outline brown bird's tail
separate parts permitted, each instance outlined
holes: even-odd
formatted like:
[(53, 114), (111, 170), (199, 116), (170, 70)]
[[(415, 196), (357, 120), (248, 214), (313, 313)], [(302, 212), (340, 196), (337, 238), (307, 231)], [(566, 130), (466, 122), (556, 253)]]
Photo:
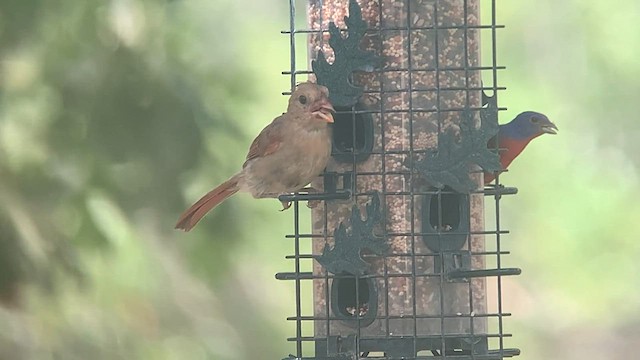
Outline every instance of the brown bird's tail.
[(484, 184), (486, 185), (493, 181), (495, 179), (495, 175), (492, 173), (484, 173)]
[(234, 194), (239, 190), (238, 183), (239, 173), (215, 188), (205, 195), (188, 209), (182, 213), (175, 226), (176, 229), (180, 229), (186, 231), (190, 231), (201, 219), (205, 215), (212, 209)]

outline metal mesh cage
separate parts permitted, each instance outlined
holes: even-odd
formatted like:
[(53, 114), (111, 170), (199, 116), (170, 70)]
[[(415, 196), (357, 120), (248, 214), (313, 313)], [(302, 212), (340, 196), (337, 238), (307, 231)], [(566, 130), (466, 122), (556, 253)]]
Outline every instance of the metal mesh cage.
[[(495, 164), (497, 149), (487, 155), (487, 140), (497, 128), (498, 71), (496, 49), (496, 0), (311, 0), (303, 1), (289, 0), (290, 28), (282, 32), (290, 37), (292, 67), (283, 73), (291, 77), (291, 87), (310, 76), (328, 87), (336, 110), (333, 157), (322, 178), (312, 184), (318, 193), (282, 196), (280, 200), (293, 200), (294, 233), (286, 236), (293, 242), (292, 271), (277, 274), (277, 278), (294, 282), (297, 312), (287, 319), (295, 323), (295, 336), (287, 339), (295, 344), (295, 353), (288, 358), (307, 359), (415, 359), (434, 358), (467, 359), (500, 359), (517, 355), (519, 350), (504, 348), (503, 318), (501, 276), (516, 275), (521, 270), (502, 267), (501, 235), (508, 233), (500, 227), (500, 201), (503, 194), (513, 194), (518, 190), (500, 185), (483, 187), (481, 174)], [(301, 230), (301, 201), (312, 200), (312, 231)], [(485, 200), (487, 196), (494, 198), (495, 224), (485, 229)], [(303, 9), (308, 25), (296, 27), (296, 9)], [(301, 40), (307, 45), (308, 57), (300, 59)], [(487, 277), (497, 284), (490, 294), (487, 289)]]

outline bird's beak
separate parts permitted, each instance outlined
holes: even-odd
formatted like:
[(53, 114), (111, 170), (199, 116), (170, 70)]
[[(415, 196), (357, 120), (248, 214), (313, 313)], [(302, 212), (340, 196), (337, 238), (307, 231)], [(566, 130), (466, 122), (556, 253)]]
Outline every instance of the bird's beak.
[(333, 123), (334, 121), (333, 114), (335, 110), (329, 100), (326, 98), (316, 103), (312, 110), (312, 114), (318, 116), (323, 119), (328, 123)]
[(543, 133), (552, 134), (557, 134), (558, 130), (557, 126), (553, 123), (549, 122), (549, 124), (546, 124), (541, 126), (541, 130)]

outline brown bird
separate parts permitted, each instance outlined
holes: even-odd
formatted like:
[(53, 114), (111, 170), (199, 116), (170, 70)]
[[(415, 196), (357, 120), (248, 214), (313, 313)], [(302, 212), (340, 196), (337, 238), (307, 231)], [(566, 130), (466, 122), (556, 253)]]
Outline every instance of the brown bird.
[[(205, 195), (188, 209), (179, 217), (175, 228), (190, 231), (206, 213), (238, 191), (249, 192), (255, 198), (276, 198), (280, 195), (298, 191), (308, 184), (324, 170), (331, 155), (331, 128), (328, 123), (333, 123), (332, 112), (335, 111), (329, 100), (329, 93), (326, 87), (307, 82), (298, 85), (289, 100), (287, 112), (276, 118), (260, 132), (251, 145), (241, 171)], [(290, 205), (283, 203), (284, 210)]]

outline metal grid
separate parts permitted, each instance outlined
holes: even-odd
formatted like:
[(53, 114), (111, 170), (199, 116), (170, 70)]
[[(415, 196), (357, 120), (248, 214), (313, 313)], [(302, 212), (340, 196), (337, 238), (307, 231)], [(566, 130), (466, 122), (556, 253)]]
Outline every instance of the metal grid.
[[(509, 233), (500, 227), (500, 202), (503, 195), (516, 193), (517, 189), (489, 185), (464, 195), (449, 188), (437, 189), (424, 183), (410, 165), (438, 146), (439, 134), (449, 131), (459, 132), (461, 119), (468, 113), (477, 121), (489, 103), (497, 104), (498, 91), (505, 89), (497, 86), (498, 74), (496, 35), (501, 26), (496, 23), (496, 0), (361, 0), (362, 15), (369, 28), (361, 46), (381, 56), (383, 64), (375, 71), (354, 73), (352, 81), (365, 87), (362, 99), (357, 105), (340, 108), (337, 115), (334, 139), (350, 131), (352, 147), (334, 148), (334, 158), (323, 177), (312, 184), (320, 193), (282, 196), (281, 200), (293, 201), (293, 233), (285, 237), (293, 242), (293, 254), (286, 257), (293, 261), (293, 271), (275, 275), (278, 279), (292, 281), (295, 287), (296, 313), (287, 319), (295, 324), (295, 335), (287, 340), (295, 344), (295, 352), (288, 358), (305, 359), (501, 359), (518, 355), (520, 350), (505, 348), (503, 318), (509, 316), (502, 308), (502, 276), (517, 275), (520, 269), (503, 268), (501, 236)], [(332, 51), (327, 42), (329, 21), (334, 21), (344, 33), (348, 32), (343, 20), (349, 5), (347, 0), (289, 0), (290, 21), (288, 30), (283, 31), (290, 39), (290, 70), (282, 72), (291, 78), (291, 87), (313, 75), (306, 57), (302, 61), (296, 52), (302, 38), (312, 59), (320, 49), (333, 62)], [(339, 225), (345, 226), (347, 236), (355, 237), (354, 223), (375, 217), (375, 201), (379, 201), (379, 223), (370, 224), (371, 235), (383, 240), (389, 248), (380, 254), (366, 250), (361, 256), (369, 266), (363, 273), (332, 271), (318, 260), (326, 248), (335, 249)], [(301, 201), (321, 200), (312, 210), (312, 232), (301, 230)], [(484, 230), (484, 199), (493, 196), (495, 211), (495, 229)], [(368, 125), (371, 129), (371, 149), (357, 149)], [(490, 53), (480, 59), (480, 38), (490, 40)], [(296, 26), (297, 11), (303, 11), (309, 22), (307, 26)], [(487, 294), (486, 277), (495, 278), (496, 294)], [(451, 227), (451, 216), (467, 211), (460, 219), (466, 224)], [(472, 178), (481, 185), (481, 171), (471, 169)], [(495, 312), (487, 309), (488, 298), (495, 302)], [(451, 241), (461, 243), (460, 248), (446, 248)], [(480, 7), (491, 14), (480, 19)], [(430, 221), (432, 230), (424, 229)], [(485, 91), (494, 95), (487, 99)], [(340, 298), (340, 292), (349, 294)]]

